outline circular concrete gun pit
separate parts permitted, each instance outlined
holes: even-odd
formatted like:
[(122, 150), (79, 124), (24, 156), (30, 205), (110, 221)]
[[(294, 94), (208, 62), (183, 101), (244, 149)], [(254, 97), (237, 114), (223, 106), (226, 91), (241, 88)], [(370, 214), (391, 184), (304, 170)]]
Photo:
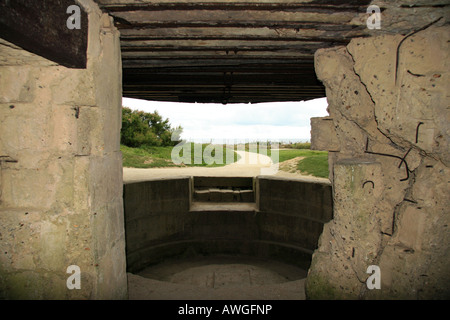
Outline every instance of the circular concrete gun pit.
[[(307, 272), (295, 266), (279, 262), (250, 257), (218, 255), (216, 256), (200, 257), (168, 260), (160, 264), (148, 267), (135, 275), (129, 274), (130, 282), (133, 283), (139, 279), (139, 288), (130, 286), (130, 299), (297, 299), (304, 299), (304, 281)], [(143, 290), (144, 285), (148, 287)]]

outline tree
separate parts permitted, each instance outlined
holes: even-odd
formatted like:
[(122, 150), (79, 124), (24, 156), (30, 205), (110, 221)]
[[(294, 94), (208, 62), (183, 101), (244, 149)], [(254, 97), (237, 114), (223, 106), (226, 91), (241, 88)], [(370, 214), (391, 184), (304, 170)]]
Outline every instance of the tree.
[(126, 107), (122, 107), (122, 118), (121, 143), (130, 147), (153, 146), (174, 146), (177, 142), (172, 140), (172, 133), (177, 132), (178, 137), (182, 130), (181, 126), (172, 129), (169, 122), (169, 119), (164, 119), (157, 111), (150, 113), (134, 110), (134, 111)]

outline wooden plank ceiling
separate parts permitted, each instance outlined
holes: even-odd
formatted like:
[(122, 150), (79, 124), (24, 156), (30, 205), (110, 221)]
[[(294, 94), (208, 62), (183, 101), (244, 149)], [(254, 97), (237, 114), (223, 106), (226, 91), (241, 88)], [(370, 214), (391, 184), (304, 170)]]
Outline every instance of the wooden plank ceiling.
[(113, 17), (121, 33), (121, 42), (123, 66), (123, 96), (158, 101), (238, 103), (306, 100), (325, 96), (324, 86), (317, 80), (314, 69), (314, 54), (317, 49), (347, 44), (352, 37), (363, 36), (365, 27), (357, 17), (365, 14), (370, 0), (311, 0), (307, 1), (277, 0), (186, 1), (154, 0), (150, 1), (128, 0), (97, 0), (102, 9)]

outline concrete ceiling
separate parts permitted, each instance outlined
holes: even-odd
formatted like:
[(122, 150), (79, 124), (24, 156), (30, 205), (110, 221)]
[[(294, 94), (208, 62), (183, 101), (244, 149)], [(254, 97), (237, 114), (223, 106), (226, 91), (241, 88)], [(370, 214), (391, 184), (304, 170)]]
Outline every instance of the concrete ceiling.
[[(324, 86), (317, 80), (314, 69), (314, 54), (317, 49), (347, 44), (352, 38), (371, 35), (365, 23), (368, 16), (366, 12), (371, 0), (225, 0), (195, 1), (169, 0), (96, 0), (103, 10), (113, 16), (120, 31), (123, 63), (123, 95), (127, 97), (161, 101), (234, 103), (306, 100), (325, 96)], [(397, 20), (396, 31), (408, 32), (407, 21)], [(412, 8), (408, 1), (399, 1), (393, 9)], [(388, 1), (378, 1), (383, 5), (382, 10), (393, 5)], [(439, 5), (439, 1), (425, 1), (425, 7), (431, 2)], [(392, 28), (385, 28), (380, 32), (393, 32)], [(418, 0), (413, 5), (422, 8)], [(383, 17), (392, 24), (392, 18)]]

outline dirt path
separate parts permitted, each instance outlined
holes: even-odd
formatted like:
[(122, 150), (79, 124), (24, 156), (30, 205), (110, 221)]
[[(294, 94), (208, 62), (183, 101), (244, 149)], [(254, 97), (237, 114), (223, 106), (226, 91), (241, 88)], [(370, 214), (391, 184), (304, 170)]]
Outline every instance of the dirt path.
[(286, 172), (301, 174), (302, 173), (298, 170), (297, 169), (297, 165), (299, 161), (305, 158), (306, 157), (297, 157), (292, 159), (291, 159), (280, 163), (279, 169)]
[(319, 178), (311, 176), (306, 176), (295, 170), (296, 164), (302, 157), (295, 158), (281, 163), (278, 166), (273, 164), (270, 157), (264, 155), (242, 151), (236, 151), (241, 158), (235, 163), (221, 167), (183, 167), (151, 168), (146, 169), (138, 168), (123, 168), (123, 178), (125, 183), (141, 181), (158, 178), (188, 176), (219, 176), (254, 177), (260, 175), (273, 175), (278, 177), (295, 178), (301, 178), (316, 181), (328, 181), (328, 179)]
[(248, 176), (248, 177), (260, 175), (265, 173), (265, 169), (269, 169), (273, 164), (270, 157), (244, 151), (235, 151), (241, 157), (237, 162), (221, 167), (180, 167), (158, 168), (141, 169), (141, 168), (123, 168), (124, 178), (124, 182), (140, 181), (148, 179), (164, 177), (185, 176)]

